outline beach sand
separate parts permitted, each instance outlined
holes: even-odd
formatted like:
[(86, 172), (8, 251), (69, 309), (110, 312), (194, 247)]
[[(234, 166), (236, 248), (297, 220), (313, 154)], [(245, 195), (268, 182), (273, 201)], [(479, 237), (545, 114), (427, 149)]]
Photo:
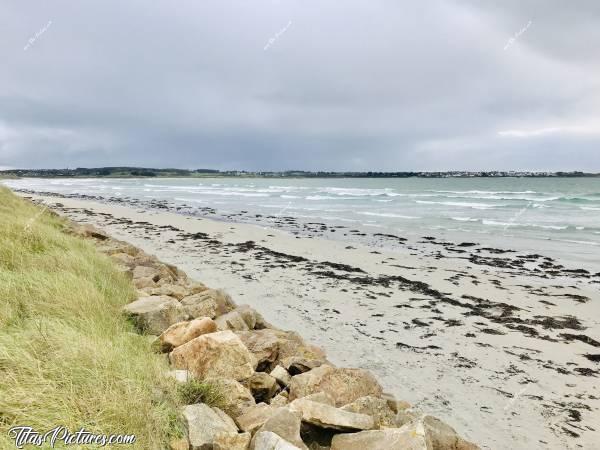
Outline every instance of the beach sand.
[(600, 289), (600, 275), (572, 269), (542, 255), (527, 255), (466, 243), (443, 242), (432, 236), (406, 241), (400, 236), (383, 235), (374, 237), (376, 246), (305, 236), (297, 236), (272, 228), (185, 216), (168, 211), (144, 209), (70, 198), (44, 197), (26, 194), (76, 221), (97, 225), (119, 239), (125, 240), (179, 267), (204, 284), (226, 289), (238, 304), (250, 304), (278, 327), (297, 331), (311, 342), (323, 347), (335, 365), (367, 368), (375, 373), (388, 391), (452, 425), (464, 437), (490, 449), (575, 448), (600, 448)]

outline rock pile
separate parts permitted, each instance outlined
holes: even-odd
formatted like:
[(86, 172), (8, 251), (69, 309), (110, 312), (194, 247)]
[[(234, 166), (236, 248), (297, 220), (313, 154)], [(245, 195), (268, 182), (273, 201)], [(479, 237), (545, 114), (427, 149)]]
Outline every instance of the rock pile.
[(336, 367), (328, 361), (323, 350), (307, 343), (297, 333), (278, 329), (265, 321), (259, 313), (248, 305), (237, 305), (223, 290), (216, 290), (189, 279), (184, 272), (126, 243), (112, 239), (100, 230), (87, 226), (75, 228), (74, 233), (95, 240), (99, 249), (115, 260), (120, 270), (130, 276), (139, 297), (123, 309), (141, 332), (158, 337), (158, 348), (167, 354), (173, 369), (170, 375), (177, 381), (184, 383), (191, 379), (207, 380), (223, 394), (221, 409), (200, 403), (185, 406), (181, 412), (187, 431), (187, 438), (172, 443), (172, 449), (267, 450), (329, 449), (334, 450), (393, 450), (397, 449), (430, 450), (471, 450), (479, 447), (461, 438), (451, 427), (434, 417), (414, 411), (408, 403), (397, 400), (385, 393), (375, 377), (367, 370)]

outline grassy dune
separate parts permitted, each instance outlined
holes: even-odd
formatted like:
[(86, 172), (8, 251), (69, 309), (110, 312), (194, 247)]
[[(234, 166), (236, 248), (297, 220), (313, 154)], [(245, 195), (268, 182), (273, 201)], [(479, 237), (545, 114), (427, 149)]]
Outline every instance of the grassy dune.
[(134, 297), (134, 292), (129, 281), (115, 270), (110, 260), (97, 252), (91, 244), (64, 232), (65, 224), (59, 219), (17, 197), (0, 186), (0, 448), (14, 448), (14, 442), (7, 434), (12, 426), (27, 425), (42, 433), (61, 424), (73, 432), (83, 427), (96, 433), (137, 435), (135, 445), (119, 446), (114, 448), (158, 449), (166, 447), (169, 437), (177, 434), (176, 408), (178, 400), (175, 386), (163, 377), (167, 361), (152, 352), (150, 344), (145, 337), (133, 334), (133, 328), (120, 313), (120, 308)]

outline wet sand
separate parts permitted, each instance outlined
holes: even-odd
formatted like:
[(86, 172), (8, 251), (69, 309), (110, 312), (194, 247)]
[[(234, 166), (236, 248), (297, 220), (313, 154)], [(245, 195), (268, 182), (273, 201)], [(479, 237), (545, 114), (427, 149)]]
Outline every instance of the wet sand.
[[(447, 242), (430, 235), (416, 238), (374, 233), (318, 223), (297, 225), (293, 217), (266, 218), (265, 227), (188, 216), (164, 203), (110, 203), (97, 200), (23, 194), (51, 205), (56, 211), (76, 221), (100, 226), (113, 235), (182, 268), (192, 277), (209, 285), (226, 289), (238, 303), (248, 303), (279, 327), (299, 331), (306, 339), (323, 347), (336, 365), (362, 367), (375, 372), (387, 390), (453, 425), (464, 437), (490, 449), (575, 448), (600, 448), (600, 274), (587, 269), (567, 266), (542, 254), (528, 254), (466, 242)], [(342, 233), (348, 241), (323, 238), (331, 233)]]

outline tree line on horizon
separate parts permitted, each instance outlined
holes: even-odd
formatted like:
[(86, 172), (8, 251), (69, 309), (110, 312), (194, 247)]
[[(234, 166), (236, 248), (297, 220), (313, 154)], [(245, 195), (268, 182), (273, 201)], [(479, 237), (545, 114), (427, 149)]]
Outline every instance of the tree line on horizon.
[(306, 171), (298, 170), (276, 171), (241, 171), (235, 170), (223, 171), (215, 169), (193, 169), (125, 167), (98, 167), (100, 168), (50, 169), (12, 169), (0, 171), (0, 175), (20, 177), (184, 177), (217, 176), (266, 177), (352, 177), (375, 178), (380, 177), (389, 178), (394, 177), (398, 178), (419, 177), (550, 177), (575, 177), (600, 176), (598, 173), (587, 173), (580, 171), (563, 172), (565, 171), (552, 172), (514, 171), (403, 171), (391, 172), (369, 171), (362, 172), (332, 171)]

